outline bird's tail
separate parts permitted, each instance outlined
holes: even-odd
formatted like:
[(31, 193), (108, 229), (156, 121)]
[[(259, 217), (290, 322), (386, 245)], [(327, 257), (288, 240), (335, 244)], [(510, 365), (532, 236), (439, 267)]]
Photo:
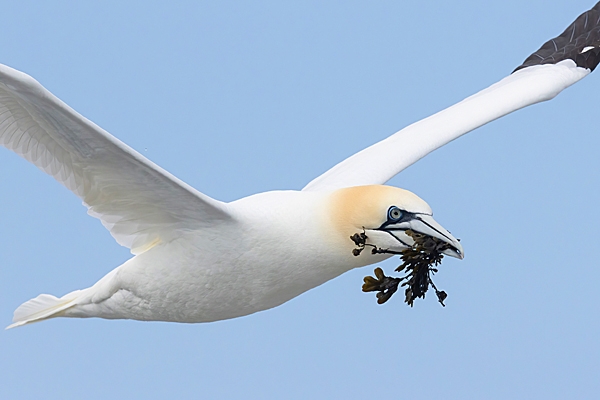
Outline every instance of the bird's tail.
[(81, 291), (77, 290), (66, 295), (61, 298), (46, 294), (42, 294), (22, 304), (15, 310), (13, 318), (13, 323), (5, 329), (9, 329), (36, 322), (60, 316), (60, 313), (76, 304), (75, 301)]

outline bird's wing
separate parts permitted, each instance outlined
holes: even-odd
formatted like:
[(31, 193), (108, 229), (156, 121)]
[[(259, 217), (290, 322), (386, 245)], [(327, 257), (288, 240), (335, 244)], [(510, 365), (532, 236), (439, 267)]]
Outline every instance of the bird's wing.
[(529, 57), (507, 77), (474, 95), (440, 112), (406, 127), (393, 135), (349, 157), (309, 183), (303, 190), (308, 191), (317, 191), (371, 184), (382, 184), (429, 153), (470, 131), (512, 112), (527, 106), (554, 98), (560, 92), (589, 74), (600, 61), (600, 1), (590, 10), (582, 14), (559, 36), (547, 42), (537, 51)]
[(50, 175), (81, 198), (90, 215), (99, 218), (118, 243), (131, 249), (132, 253), (139, 254), (159, 241), (168, 241), (183, 231), (202, 228), (231, 218), (227, 211), (227, 205), (204, 195), (159, 167), (76, 112), (52, 94), (31, 77), (6, 66), (0, 65), (0, 144), (20, 155)]

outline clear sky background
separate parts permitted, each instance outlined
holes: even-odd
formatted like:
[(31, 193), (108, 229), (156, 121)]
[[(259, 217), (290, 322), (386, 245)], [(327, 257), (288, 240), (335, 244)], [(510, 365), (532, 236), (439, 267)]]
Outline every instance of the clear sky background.
[[(393, 179), (390, 184), (410, 189), (430, 203), (439, 222), (463, 240), (466, 260), (446, 259), (434, 282), (450, 294), (443, 309), (432, 294), (409, 309), (399, 294), (380, 307), (373, 294), (361, 293), (362, 277), (372, 274), (372, 266), (350, 272), (272, 310), (229, 321), (192, 325), (152, 322), (58, 319), (0, 333), (0, 398), (12, 399), (203, 398), (350, 399), (369, 398), (554, 399), (599, 397), (600, 263), (598, 256), (600, 148), (600, 73), (596, 72), (552, 100), (498, 120), (434, 152)], [(208, 195), (226, 201), (273, 189), (298, 189), (342, 159), (412, 123), (450, 105), (506, 76), (542, 43), (563, 31), (579, 14), (593, 6), (593, 0), (531, 0), (427, 2), (413, 0), (367, 2), (321, 1), (185, 2), (51, 2), (16, 1), (3, 3), (0, 30), (0, 61), (33, 76), (65, 102), (167, 170)], [(67, 189), (9, 151), (0, 150), (0, 323), (7, 326), (17, 305), (41, 293), (62, 294), (89, 286), (130, 257)], [(395, 258), (382, 265), (389, 274), (399, 264)]]

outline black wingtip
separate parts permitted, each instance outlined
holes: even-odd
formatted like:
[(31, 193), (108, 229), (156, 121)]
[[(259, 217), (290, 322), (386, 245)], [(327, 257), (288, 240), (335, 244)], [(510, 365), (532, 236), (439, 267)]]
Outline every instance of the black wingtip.
[(555, 64), (563, 60), (570, 59), (574, 61), (577, 66), (593, 71), (600, 62), (600, 1), (593, 8), (580, 15), (561, 35), (548, 41), (537, 51), (532, 54), (520, 65), (513, 72), (532, 66), (546, 64)]

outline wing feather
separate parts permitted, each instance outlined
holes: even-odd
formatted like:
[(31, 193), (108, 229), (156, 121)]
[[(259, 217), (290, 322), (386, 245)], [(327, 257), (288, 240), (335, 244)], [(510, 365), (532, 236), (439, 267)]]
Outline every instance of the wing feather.
[(132, 253), (137, 254), (159, 240), (169, 241), (185, 230), (201, 229), (231, 219), (226, 205), (199, 192), (159, 167), (76, 112), (44, 88), (30, 76), (0, 64), (0, 144), (20, 155), (53, 177), (83, 200), (90, 215), (100, 219), (118, 243), (131, 249)]
[(600, 1), (591, 9), (582, 14), (559, 36), (546, 42), (541, 48), (526, 59), (512, 74), (491, 86), (440, 112), (406, 127), (393, 135), (349, 157), (309, 183), (303, 190), (308, 191), (332, 190), (344, 187), (384, 183), (403, 170), (436, 149), (485, 124), (524, 107), (554, 98), (560, 92), (588, 75), (600, 61)]

